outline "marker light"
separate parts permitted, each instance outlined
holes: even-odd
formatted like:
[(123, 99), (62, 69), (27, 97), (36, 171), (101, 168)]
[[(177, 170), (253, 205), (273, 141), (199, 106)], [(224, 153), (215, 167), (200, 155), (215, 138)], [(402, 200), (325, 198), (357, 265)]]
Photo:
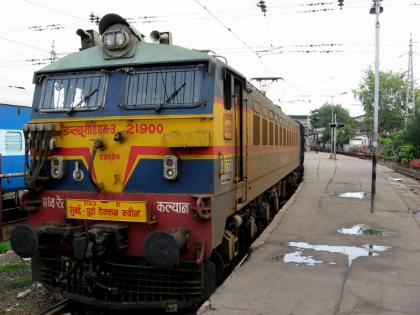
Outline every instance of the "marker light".
[(177, 156), (169, 155), (164, 157), (163, 162), (163, 177), (168, 180), (175, 180), (178, 176), (178, 160)]
[(61, 179), (65, 174), (65, 165), (63, 157), (59, 156), (55, 156), (51, 158), (51, 171), (50, 173), (52, 178), (55, 179)]

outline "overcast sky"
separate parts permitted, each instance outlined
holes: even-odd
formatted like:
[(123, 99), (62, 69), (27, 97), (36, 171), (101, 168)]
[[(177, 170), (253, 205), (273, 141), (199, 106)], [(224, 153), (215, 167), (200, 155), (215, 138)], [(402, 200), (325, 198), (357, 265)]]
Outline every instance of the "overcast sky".
[[(332, 95), (345, 94), (334, 97), (334, 103), (343, 104), (354, 116), (363, 113), (360, 103), (352, 97), (352, 91), (361, 81), (364, 71), (374, 64), (375, 16), (369, 14), (372, 0), (344, 0), (343, 10), (339, 10), (336, 0), (266, 0), (267, 12), (265, 17), (254, 0), (181, 0), (127, 1), (96, 0), (90, 1), (15, 0), (3, 3), (0, 15), (0, 86), (22, 86), (29, 90), (33, 89), (32, 73), (44, 66), (35, 63), (47, 62), (53, 40), (59, 57), (78, 50), (81, 41), (75, 32), (78, 28), (97, 28), (96, 24), (89, 22), (90, 13), (101, 16), (112, 12), (130, 19), (139, 31), (148, 36), (152, 30), (172, 31), (174, 44), (189, 48), (208, 49), (227, 58), (228, 63), (248, 78), (267, 76), (278, 76), (285, 79), (266, 87), (268, 96), (282, 107), (287, 114), (304, 114), (332, 100)], [(380, 64), (381, 70), (406, 71), (408, 64), (408, 43), (411, 32), (415, 42), (420, 41), (420, 0), (383, 0), (384, 12), (381, 16), (381, 45)], [(414, 43), (414, 74), (417, 79), (417, 64), (419, 43)], [(313, 12), (304, 12), (311, 10), (326, 10)]]

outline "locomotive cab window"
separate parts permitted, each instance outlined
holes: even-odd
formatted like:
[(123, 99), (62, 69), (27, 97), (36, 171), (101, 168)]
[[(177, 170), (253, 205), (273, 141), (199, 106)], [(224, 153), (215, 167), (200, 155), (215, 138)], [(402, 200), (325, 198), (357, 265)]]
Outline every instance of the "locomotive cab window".
[(193, 66), (153, 68), (138, 69), (127, 75), (125, 102), (122, 106), (126, 109), (154, 109), (158, 111), (165, 108), (175, 108), (196, 107), (204, 103), (203, 98), (203, 88), (205, 69), (202, 65)]
[(41, 101), (39, 107), (41, 112), (57, 111), (68, 112), (100, 109), (103, 103), (105, 91), (106, 79), (105, 75), (100, 73), (82, 73), (78, 74), (67, 74), (47, 76), (43, 83), (42, 88)]

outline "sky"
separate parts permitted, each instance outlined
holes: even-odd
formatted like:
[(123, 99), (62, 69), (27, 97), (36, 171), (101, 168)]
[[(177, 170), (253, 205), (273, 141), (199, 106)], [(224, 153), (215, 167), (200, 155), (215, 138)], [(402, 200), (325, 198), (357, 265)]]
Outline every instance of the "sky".
[[(361, 82), (366, 70), (374, 66), (375, 48), (375, 16), (368, 13), (373, 0), (345, 0), (341, 11), (336, 0), (265, 0), (267, 11), (265, 16), (254, 0), (175, 0), (133, 1), (89, 0), (91, 1), (14, 0), (3, 4), (0, 16), (0, 87), (16, 86), (23, 87), (29, 92), (33, 91), (32, 77), (34, 72), (45, 66), (49, 61), (53, 44), (58, 58), (80, 49), (80, 39), (75, 33), (78, 28), (97, 29), (97, 25), (89, 20), (90, 13), (100, 17), (108, 13), (116, 13), (128, 19), (136, 29), (148, 37), (152, 30), (172, 31), (174, 44), (188, 48), (212, 50), (215, 54), (226, 58), (228, 64), (250, 79), (257, 77), (280, 77), (284, 79), (265, 85), (251, 81), (256, 86), (265, 90), (267, 95), (288, 114), (306, 114), (328, 102), (342, 105), (354, 116), (364, 114), (360, 103), (352, 94)], [(406, 72), (408, 67), (408, 45), (411, 32), (413, 40), (414, 78), (418, 78), (418, 65), (420, 33), (420, 0), (382, 0), (384, 11), (380, 16), (380, 71), (391, 71)], [(17, 89), (9, 88), (10, 93)]]

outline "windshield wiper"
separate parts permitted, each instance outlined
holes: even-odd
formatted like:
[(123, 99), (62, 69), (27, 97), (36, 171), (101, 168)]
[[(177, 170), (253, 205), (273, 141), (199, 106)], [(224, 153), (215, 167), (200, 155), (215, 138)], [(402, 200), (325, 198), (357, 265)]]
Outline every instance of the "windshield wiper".
[(164, 102), (158, 105), (155, 109), (156, 112), (159, 112), (163, 106), (167, 105), (173, 98), (177, 96), (180, 91), (186, 86), (187, 82), (185, 80), (182, 85), (177, 88)]
[(74, 106), (67, 112), (67, 115), (71, 115), (75, 109), (85, 102), (89, 100), (98, 90), (99, 89), (96, 89), (94, 90), (84, 97)]

